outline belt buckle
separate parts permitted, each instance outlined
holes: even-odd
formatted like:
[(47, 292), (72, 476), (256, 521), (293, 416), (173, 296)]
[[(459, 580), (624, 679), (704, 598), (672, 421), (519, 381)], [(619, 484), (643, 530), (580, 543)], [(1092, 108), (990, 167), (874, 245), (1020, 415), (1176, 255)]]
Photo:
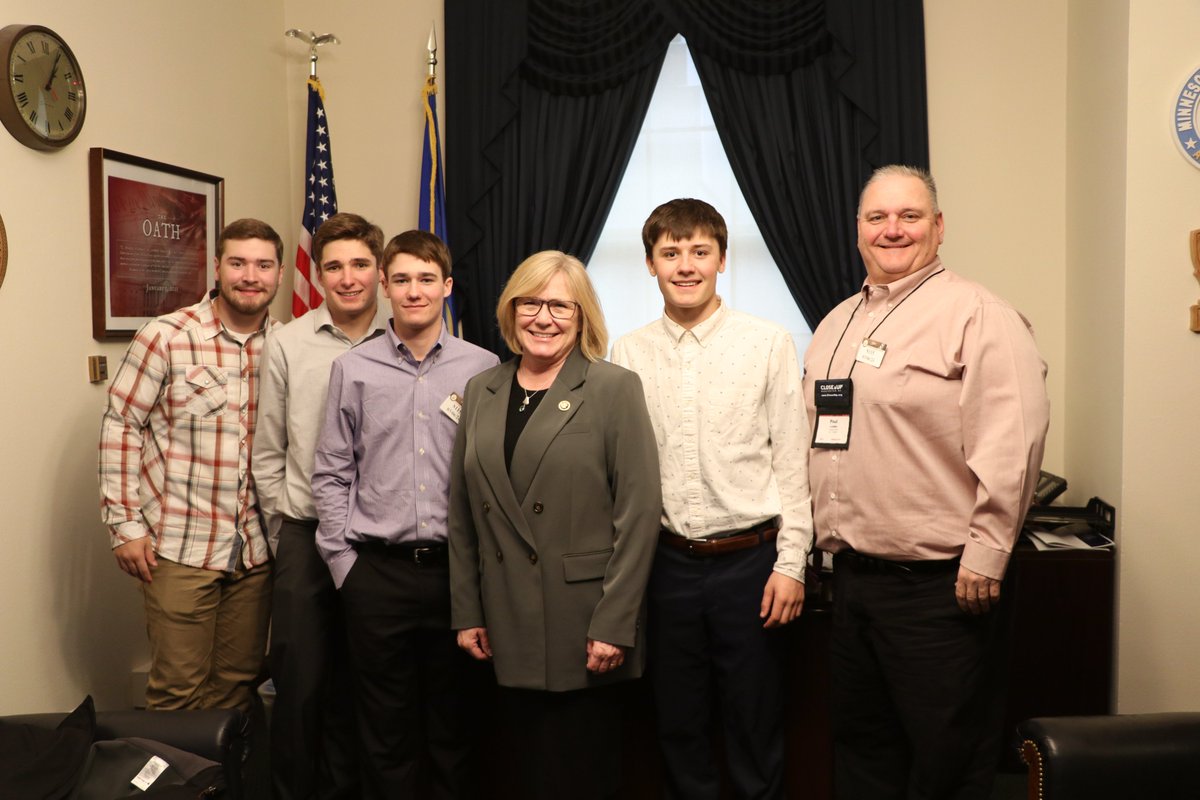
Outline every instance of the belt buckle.
[(431, 556), (433, 553), (433, 548), (429, 547), (416, 547), (411, 552), (414, 565), (419, 566), (423, 566), (422, 557), (425, 556)]

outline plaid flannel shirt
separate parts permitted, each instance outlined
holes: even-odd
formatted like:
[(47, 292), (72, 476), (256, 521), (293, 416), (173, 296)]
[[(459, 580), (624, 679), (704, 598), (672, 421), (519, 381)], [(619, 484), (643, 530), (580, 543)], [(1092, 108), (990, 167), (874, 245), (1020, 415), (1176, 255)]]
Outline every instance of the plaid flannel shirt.
[(214, 292), (197, 304), (157, 318), (138, 331), (112, 381), (100, 433), (99, 470), (103, 522), (109, 527), (112, 547), (150, 535), (155, 539), (155, 554), (184, 565), (224, 571), (266, 563), (269, 554), (250, 469), (259, 389), (259, 361), (267, 329), (280, 324), (270, 319), (243, 344), (228, 334), (211, 306)]

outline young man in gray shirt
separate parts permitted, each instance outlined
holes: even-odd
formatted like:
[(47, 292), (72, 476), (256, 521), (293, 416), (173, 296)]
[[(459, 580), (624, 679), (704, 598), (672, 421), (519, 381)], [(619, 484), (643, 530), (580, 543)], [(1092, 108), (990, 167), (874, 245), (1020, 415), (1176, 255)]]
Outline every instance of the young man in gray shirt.
[(311, 250), (324, 303), (270, 335), (265, 349), (257, 436), (252, 469), (275, 555), (270, 667), (276, 693), (271, 726), (271, 757), (273, 796), (277, 800), (357, 796), (358, 790), (357, 758), (354, 751), (352, 701), (341, 601), (316, 546), (317, 514), (311, 491), (313, 456), (324, 410), (330, 366), (335, 358), (361, 342), (384, 333), (388, 312), (376, 302), (383, 237), (381, 229), (357, 214), (339, 213), (322, 223), (313, 238)]

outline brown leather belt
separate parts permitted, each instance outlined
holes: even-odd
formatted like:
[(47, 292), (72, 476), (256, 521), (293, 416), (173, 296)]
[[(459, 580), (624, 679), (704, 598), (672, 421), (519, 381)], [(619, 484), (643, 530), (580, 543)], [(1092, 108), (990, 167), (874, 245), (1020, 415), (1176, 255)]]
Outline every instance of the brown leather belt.
[(665, 529), (660, 529), (660, 542), (666, 545), (696, 557), (714, 557), (744, 550), (775, 540), (778, 534), (778, 527), (773, 519), (765, 521), (746, 530), (703, 539), (690, 539), (673, 533)]

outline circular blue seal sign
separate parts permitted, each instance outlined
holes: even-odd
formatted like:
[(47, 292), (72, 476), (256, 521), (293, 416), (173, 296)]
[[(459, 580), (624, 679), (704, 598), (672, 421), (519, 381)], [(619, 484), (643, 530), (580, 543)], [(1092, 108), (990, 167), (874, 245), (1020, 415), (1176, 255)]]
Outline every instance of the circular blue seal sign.
[(1177, 146), (1185, 157), (1193, 166), (1200, 168), (1200, 130), (1197, 130), (1197, 124), (1200, 120), (1198, 109), (1200, 105), (1200, 67), (1187, 77), (1175, 98), (1172, 111), (1172, 128)]

